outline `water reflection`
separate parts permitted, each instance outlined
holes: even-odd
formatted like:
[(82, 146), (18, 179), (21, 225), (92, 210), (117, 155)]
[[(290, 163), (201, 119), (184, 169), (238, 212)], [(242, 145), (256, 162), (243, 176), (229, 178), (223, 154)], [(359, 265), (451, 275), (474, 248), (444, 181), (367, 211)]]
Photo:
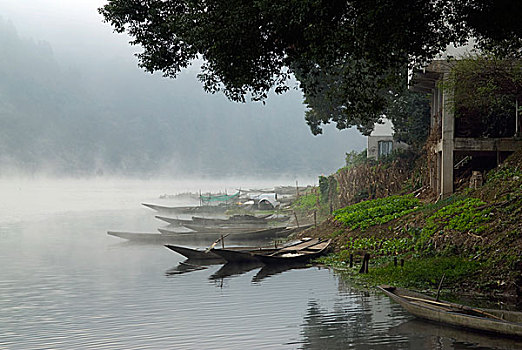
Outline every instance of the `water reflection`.
[(232, 277), (233, 276), (237, 276), (255, 269), (261, 267), (263, 263), (256, 262), (232, 263), (229, 262), (225, 264), (217, 271), (209, 277), (209, 280), (221, 281), (226, 278)]
[[(56, 201), (63, 204), (63, 209), (50, 211), (43, 205), (32, 211), (27, 206), (31, 199), (19, 207), (28, 213), (10, 212), (0, 217), (0, 264), (2, 271), (0, 282), (0, 349), (18, 350), (33, 349), (177, 349), (201, 350), (274, 349), (292, 350), (297, 349), (465, 349), (488, 346), (509, 349), (517, 348), (508, 343), (487, 343), (479, 334), (470, 338), (428, 329), (411, 328), (411, 317), (384, 295), (354, 290), (332, 271), (315, 267), (286, 269), (253, 267), (249, 272), (226, 272), (225, 266), (186, 260), (161, 246), (126, 243), (105, 234), (110, 228), (127, 228), (141, 232), (152, 232), (159, 226), (152, 214), (137, 207), (143, 194), (135, 198), (131, 188), (119, 191), (90, 186), (84, 190), (62, 191), (58, 188), (51, 192), (70, 193), (81, 205), (70, 211), (71, 201)], [(112, 198), (130, 198), (120, 207)], [(215, 283), (227, 283), (227, 288), (216, 288)], [(205, 240), (198, 247), (208, 247), (211, 243)]]
[(396, 334), (408, 337), (422, 335), (427, 337), (426, 343), (426, 348), (447, 349), (475, 349), (479, 348), (488, 349), (498, 349), (513, 350), (522, 348), (522, 342), (511, 338), (489, 335), (481, 333), (469, 331), (453, 327), (433, 323), (417, 319), (412, 319), (390, 329), (390, 334)]
[(290, 270), (297, 269), (305, 269), (311, 267), (307, 264), (282, 264), (278, 265), (275, 264), (271, 265), (264, 265), (256, 274), (252, 279), (252, 283), (260, 283), (264, 279)]

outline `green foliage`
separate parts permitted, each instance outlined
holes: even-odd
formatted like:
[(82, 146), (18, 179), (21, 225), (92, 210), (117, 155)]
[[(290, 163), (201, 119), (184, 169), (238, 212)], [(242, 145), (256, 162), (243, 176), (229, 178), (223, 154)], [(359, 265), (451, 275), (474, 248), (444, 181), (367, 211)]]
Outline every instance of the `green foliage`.
[[(445, 50), (449, 43), (463, 43), (471, 34), (479, 45), (486, 43), (491, 50), (500, 46), (511, 53), (520, 51), (519, 8), (505, 8), (495, 2), (480, 0), (457, 2), (446, 0), (426, 2), (392, 0), (375, 2), (333, 1), (217, 1), (205, 3), (156, 0), (109, 0), (99, 11), (117, 32), (126, 32), (143, 50), (138, 56), (140, 66), (149, 72), (160, 71), (173, 78), (200, 56), (204, 61), (199, 77), (206, 91), (213, 93), (221, 91), (231, 100), (244, 102), (247, 97), (256, 101), (265, 100), (270, 90), (280, 93), (288, 91), (292, 74), (298, 81), (310, 109), (305, 117), (314, 135), (321, 132), (321, 125), (334, 121), (340, 130), (355, 125), (367, 134), (386, 109), (389, 97), (405, 89), (407, 69), (411, 63), (419, 65)], [(490, 24), (489, 18), (503, 19)]]
[(345, 169), (351, 169), (362, 164), (367, 164), (365, 163), (369, 162), (367, 155), (367, 151), (366, 149), (360, 152), (352, 151), (345, 154)]
[(487, 178), (487, 182), (494, 181), (506, 181), (516, 179), (518, 176), (518, 179), (522, 179), (522, 170), (518, 169), (518, 167), (503, 166), (496, 169), (488, 173)]
[(419, 205), (419, 200), (410, 195), (404, 196), (393, 196), (372, 200), (362, 202), (337, 210), (333, 214), (336, 220), (353, 229), (360, 228), (363, 230), (371, 226), (383, 224), (403, 216), (416, 210)]
[(454, 62), (448, 79), (443, 83), (443, 87), (453, 93), (454, 101), (449, 107), (454, 109), (456, 120), (456, 130), (459, 137), (510, 137), (514, 135), (515, 124), (514, 120), (516, 101), (522, 101), (522, 63), (518, 60), (501, 59), (491, 56), (470, 56)]
[(292, 203), (292, 208), (295, 210), (303, 212), (309, 212), (314, 210), (317, 209), (317, 204), (319, 199), (317, 194), (313, 192), (311, 193), (299, 196), (299, 198)]
[(475, 198), (466, 198), (450, 204), (442, 208), (426, 219), (425, 224), (416, 247), (420, 248), (427, 242), (432, 235), (438, 231), (444, 232), (450, 230), (461, 232), (471, 232), (478, 233), (482, 232), (485, 228), (484, 224), (491, 221), (491, 210), (488, 208), (484, 208), (485, 203)]
[(319, 176), (319, 188), (322, 202), (326, 202), (328, 200), (329, 190), (329, 181), (327, 177), (323, 176)]
[(385, 115), (392, 121), (394, 132), (394, 140), (402, 142), (411, 145), (417, 148), (421, 148), (427, 138), (430, 128), (430, 108), (427, 94), (412, 92), (408, 90), (402, 94), (398, 96), (389, 104)]
[(457, 256), (451, 257), (437, 257), (407, 260), (404, 266), (402, 267), (391, 264), (370, 268), (368, 275), (363, 275), (359, 278), (376, 285), (383, 284), (391, 284), (409, 288), (413, 287), (423, 289), (430, 286), (436, 288), (443, 275), (445, 275), (445, 285), (453, 285), (458, 283), (462, 278), (467, 278), (479, 269), (480, 265), (478, 262), (470, 260)]
[(377, 255), (389, 255), (401, 253), (412, 250), (414, 246), (413, 243), (414, 242), (413, 238), (403, 237), (405, 238), (378, 239), (371, 237), (366, 238), (350, 238), (345, 246), (348, 251), (363, 251), (372, 252)]

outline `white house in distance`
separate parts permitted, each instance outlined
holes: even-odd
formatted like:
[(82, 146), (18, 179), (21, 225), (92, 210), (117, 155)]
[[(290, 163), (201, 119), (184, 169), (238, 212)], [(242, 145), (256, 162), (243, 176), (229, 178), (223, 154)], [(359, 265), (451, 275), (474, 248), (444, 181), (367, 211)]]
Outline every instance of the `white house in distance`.
[(373, 159), (377, 160), (382, 157), (391, 154), (395, 150), (401, 149), (405, 149), (409, 147), (406, 143), (398, 142), (394, 141), (393, 136), (393, 126), (391, 121), (387, 119), (383, 119), (383, 124), (376, 123), (374, 129), (370, 135), (367, 140), (367, 158)]

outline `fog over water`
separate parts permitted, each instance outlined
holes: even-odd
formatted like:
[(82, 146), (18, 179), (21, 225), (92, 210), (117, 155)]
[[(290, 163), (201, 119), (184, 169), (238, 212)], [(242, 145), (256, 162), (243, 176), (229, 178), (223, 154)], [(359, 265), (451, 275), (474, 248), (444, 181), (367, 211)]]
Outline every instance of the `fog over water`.
[(323, 173), (328, 174), (343, 166), (345, 152), (364, 149), (366, 140), (355, 130), (339, 131), (332, 126), (326, 127), (323, 136), (313, 136), (304, 120), (304, 107), (301, 93), (295, 89), (283, 95), (271, 95), (266, 104), (254, 103), (239, 104), (228, 101), (222, 94), (206, 95), (197, 79), (199, 61), (174, 80), (146, 73), (139, 69), (134, 55), (141, 48), (129, 46), (129, 37), (115, 33), (96, 11), (105, 1), (0, 0), (0, 80), (0, 175), (39, 174), (62, 176), (122, 175), (135, 177), (154, 176), (260, 176), (316, 176)]
[[(215, 191), (230, 183), (192, 180), (184, 182), (113, 179), (83, 180), (25, 179), (0, 180), (0, 265), (2, 269), (0, 280), (0, 350), (50, 349), (238, 349), (491, 349), (519, 349), (517, 342), (434, 325), (414, 319), (388, 298), (374, 291), (358, 290), (332, 270), (319, 267), (273, 270), (257, 267), (225, 272), (225, 265), (209, 265), (194, 271), (184, 269), (183, 258), (159, 244), (132, 244), (106, 234), (108, 229), (151, 232), (164, 225), (154, 218), (154, 211), (139, 205), (143, 202), (175, 204), (172, 200), (159, 200), (159, 194), (198, 189)], [(262, 187), (271, 182), (284, 185), (283, 179), (245, 182), (236, 181), (246, 187)], [(177, 201), (177, 205), (189, 204)]]

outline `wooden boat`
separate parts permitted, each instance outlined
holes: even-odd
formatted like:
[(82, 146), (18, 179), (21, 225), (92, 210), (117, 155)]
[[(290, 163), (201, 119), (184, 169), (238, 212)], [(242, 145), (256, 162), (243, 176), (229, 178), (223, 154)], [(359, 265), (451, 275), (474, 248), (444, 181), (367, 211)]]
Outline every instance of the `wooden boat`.
[(219, 248), (215, 248), (211, 249), (211, 252), (221, 257), (228, 262), (233, 263), (258, 262), (262, 262), (259, 258), (260, 255), (268, 255), (273, 254), (278, 251), (284, 248), (288, 250), (290, 247), (294, 247), (298, 245), (302, 245), (304, 242), (308, 242), (311, 239), (309, 239), (292, 242), (280, 248), (274, 247), (275, 246), (267, 247), (250, 248), (234, 247), (225, 249)]
[[(246, 227), (250, 226), (257, 227), (257, 226), (262, 227), (266, 226), (270, 221), (266, 220), (269, 215), (258, 217), (251, 215), (234, 215), (226, 219), (222, 218), (210, 218), (193, 216), (191, 220), (167, 217), (159, 215), (156, 215), (155, 217), (172, 225), (194, 225), (208, 227), (226, 227), (233, 226)], [(273, 222), (283, 222), (282, 220), (278, 219)]]
[(166, 244), (165, 247), (183, 256), (184, 256), (188, 259), (197, 260), (223, 260), (223, 258), (209, 250), (203, 249), (196, 249), (175, 245)]
[[(267, 225), (254, 223), (255, 224), (236, 224), (214, 225), (211, 226), (205, 225), (194, 224), (182, 224), (183, 227), (187, 228), (196, 232), (207, 233), (240, 233), (256, 231), (266, 229)], [(271, 229), (284, 229), (284, 227), (280, 226)]]
[[(221, 260), (224, 262), (234, 262), (234, 263), (250, 261), (255, 261), (259, 262), (260, 261), (254, 258), (249, 259), (240, 257), (252, 257), (252, 252), (264, 252), (268, 253), (276, 251), (278, 248), (269, 247), (271, 248), (263, 247), (247, 247), (243, 246), (235, 247), (230, 247), (226, 249), (197, 249), (181, 246), (167, 244), (164, 246), (171, 250), (192, 260)], [(226, 259), (227, 254), (236, 254), (240, 258), (234, 259)]]
[(182, 219), (173, 218), (156, 215), (155, 218), (166, 222), (170, 224), (171, 225), (177, 226), (181, 226), (185, 224), (190, 224), (193, 222), (192, 220)]
[(157, 229), (161, 234), (168, 235), (176, 235), (185, 238), (192, 237), (200, 239), (204, 238), (207, 242), (216, 240), (226, 233), (226, 241), (269, 241), (275, 239), (281, 239), (286, 238), (291, 234), (298, 232), (304, 228), (302, 227), (295, 227), (291, 228), (281, 227), (277, 227), (273, 228), (259, 230), (239, 231), (231, 231), (224, 230), (220, 232), (184, 232), (182, 233), (173, 231), (166, 229)]
[(271, 254), (266, 255), (256, 254), (256, 257), (261, 260), (265, 264), (300, 264), (305, 263), (326, 253), (332, 240), (322, 241), (318, 239), (310, 239), (312, 240), (305, 241), (298, 244), (282, 248)]
[(230, 209), (230, 207), (221, 205), (211, 206), (193, 206), (175, 207), (159, 205), (146, 203), (142, 203), (142, 205), (152, 209), (161, 213), (170, 214), (224, 214), (226, 210)]
[(255, 262), (259, 263), (261, 262), (257, 256), (258, 255), (264, 255), (273, 253), (279, 249), (272, 247), (269, 248), (265, 247), (263, 248), (255, 248), (239, 249), (235, 248), (219, 249), (215, 248), (210, 251), (218, 256), (219, 256), (229, 263), (246, 263)]
[(418, 317), (432, 321), (458, 327), (510, 336), (522, 337), (522, 312), (486, 309), (475, 308), (459, 304), (443, 301), (438, 301), (434, 298), (405, 289), (391, 286), (379, 286), (378, 288), (412, 314)]
[[(205, 246), (218, 239), (225, 234), (217, 233), (179, 232), (166, 229), (158, 229), (159, 233), (140, 233), (120, 231), (107, 231), (108, 235), (114, 236), (134, 242), (156, 244), (192, 244), (196, 243), (201, 246)], [(226, 241), (235, 243), (252, 242), (264, 244), (276, 239), (282, 239), (286, 238), (292, 234), (299, 232), (310, 227), (311, 225), (305, 226), (281, 228), (276, 228), (240, 233), (231, 233), (226, 236)]]

